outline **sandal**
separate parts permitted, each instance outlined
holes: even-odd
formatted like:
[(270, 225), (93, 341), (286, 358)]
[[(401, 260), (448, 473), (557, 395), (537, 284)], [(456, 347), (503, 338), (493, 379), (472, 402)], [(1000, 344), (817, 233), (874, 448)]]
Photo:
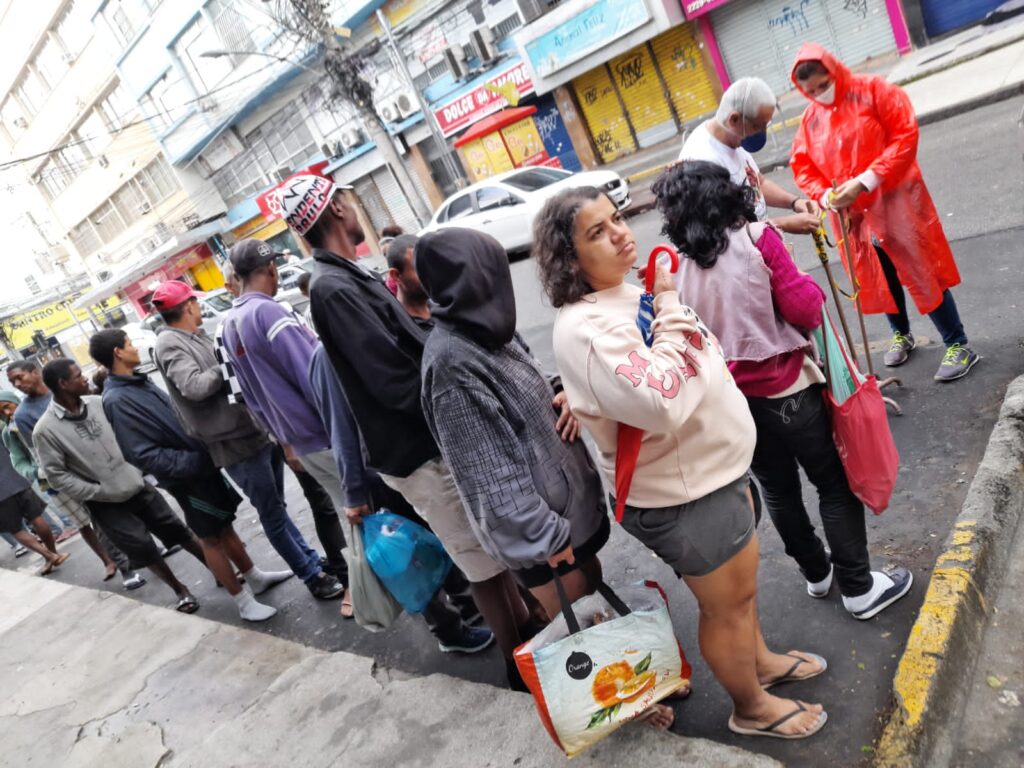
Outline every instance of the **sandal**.
[(56, 560), (48, 560), (38, 573), (38, 575), (43, 576), (49, 575), (55, 570), (56, 566)]
[(352, 601), (350, 590), (346, 588), (340, 608), (340, 615), (345, 619), (352, 619), (354, 616), (354, 605)]
[(683, 687), (676, 690), (664, 698), (663, 701), (681, 701), (689, 698), (692, 692), (692, 688), (689, 683)]
[(729, 719), (728, 726), (733, 733), (748, 736), (759, 736), (791, 740), (797, 740), (807, 738), (815, 734), (824, 726), (828, 719), (827, 713), (823, 710), (819, 717), (817, 724), (804, 733), (789, 734), (778, 732), (777, 728), (808, 709), (802, 702), (796, 701), (797, 708), (769, 725), (761, 728), (745, 728), (736, 724), (732, 714)]
[(53, 567), (58, 567), (70, 558), (70, 553), (60, 553), (57, 557), (53, 562)]
[[(767, 690), (776, 685), (784, 683), (802, 681), (811, 679), (825, 672), (828, 668), (827, 661), (819, 655), (807, 652), (800, 652), (808, 658), (801, 658), (791, 653), (785, 655), (796, 660), (792, 666), (783, 674), (762, 684), (762, 689)], [(804, 675), (795, 675), (794, 673), (801, 665), (812, 661), (818, 663), (821, 669)]]
[(188, 614), (195, 613), (199, 608), (198, 601), (190, 593), (180, 598), (175, 608), (176, 611)]

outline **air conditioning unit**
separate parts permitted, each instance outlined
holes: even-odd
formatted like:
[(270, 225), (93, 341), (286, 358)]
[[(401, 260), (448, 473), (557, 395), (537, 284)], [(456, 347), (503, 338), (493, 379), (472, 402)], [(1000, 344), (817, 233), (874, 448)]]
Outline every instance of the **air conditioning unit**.
[(471, 31), (470, 36), (470, 42), (477, 55), (484, 64), (492, 61), (498, 57), (498, 52), (493, 31), (487, 26), (480, 26)]
[(416, 98), (413, 94), (406, 92), (401, 92), (395, 100), (399, 114), (403, 119), (411, 116), (420, 110), (420, 106)]
[(401, 117), (397, 102), (393, 100), (382, 104), (379, 109), (379, 114), (385, 123), (396, 123), (400, 121)]
[(459, 80), (465, 77), (468, 72), (468, 67), (466, 63), (466, 57), (464, 49), (458, 45), (452, 45), (444, 49), (443, 56), (446, 64), (454, 79)]
[(346, 129), (341, 135), (341, 145), (347, 150), (353, 149), (361, 145), (364, 141), (362, 131), (358, 129)]
[(189, 230), (194, 229), (200, 225), (201, 221), (199, 214), (195, 213), (191, 213), (181, 217), (180, 224), (184, 230)]
[(24, 129), (28, 128), (28, 121), (23, 117), (16, 117), (13, 122), (15, 126)]
[(143, 202), (138, 206), (137, 211), (138, 215), (143, 215), (148, 214), (151, 210), (151, 204), (148, 202)]
[(203, 97), (198, 100), (197, 105), (200, 111), (205, 113), (214, 112), (217, 108), (217, 103), (214, 99), (207, 97)]
[(69, 65), (73, 64), (76, 60), (76, 55), (72, 53), (63, 53), (62, 58), (63, 62)]
[(98, 165), (102, 168), (106, 168), (109, 166), (109, 162), (108, 158), (104, 155), (100, 155), (97, 159)]

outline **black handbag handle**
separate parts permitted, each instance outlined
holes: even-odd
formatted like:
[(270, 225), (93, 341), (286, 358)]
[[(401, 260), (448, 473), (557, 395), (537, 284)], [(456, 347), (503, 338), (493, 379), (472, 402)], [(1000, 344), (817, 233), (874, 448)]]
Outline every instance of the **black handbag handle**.
[[(556, 591), (560, 602), (561, 610), (566, 622), (570, 635), (579, 633), (581, 628), (572, 608), (572, 604), (567, 595), (564, 586), (556, 569), (552, 569)], [(598, 583), (596, 590), (620, 616), (627, 616), (631, 611), (612, 589), (603, 580)]]

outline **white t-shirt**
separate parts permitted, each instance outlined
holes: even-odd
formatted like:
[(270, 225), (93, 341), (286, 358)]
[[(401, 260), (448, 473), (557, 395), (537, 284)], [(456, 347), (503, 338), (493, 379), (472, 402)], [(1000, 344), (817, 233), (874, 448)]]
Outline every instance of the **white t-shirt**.
[[(749, 184), (746, 171), (747, 166), (752, 167), (755, 173), (759, 173), (759, 167), (749, 152), (741, 147), (733, 148), (716, 139), (708, 129), (708, 120), (696, 127), (683, 144), (678, 160), (698, 160), (711, 162), (720, 165), (729, 171), (732, 181), (737, 184)], [(762, 195), (758, 194), (755, 211), (759, 220), (763, 220), (766, 215), (766, 204)]]

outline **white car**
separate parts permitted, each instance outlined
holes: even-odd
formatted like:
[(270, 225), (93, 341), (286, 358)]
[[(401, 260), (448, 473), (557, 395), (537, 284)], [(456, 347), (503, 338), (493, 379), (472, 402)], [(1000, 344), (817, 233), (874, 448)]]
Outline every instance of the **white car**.
[(119, 329), (125, 332), (134, 347), (138, 350), (141, 363), (140, 368), (146, 369), (154, 364), (153, 351), (156, 341), (156, 334), (154, 329), (144, 320), (142, 323), (131, 322), (124, 325)]
[(537, 166), (522, 168), (500, 174), (469, 186), (445, 200), (421, 234), (450, 227), (463, 227), (484, 232), (496, 238), (509, 253), (528, 251), (532, 243), (533, 221), (547, 200), (565, 189), (583, 186), (591, 186), (604, 190), (621, 210), (630, 204), (628, 185), (616, 172), (603, 170), (574, 173), (560, 169)]

